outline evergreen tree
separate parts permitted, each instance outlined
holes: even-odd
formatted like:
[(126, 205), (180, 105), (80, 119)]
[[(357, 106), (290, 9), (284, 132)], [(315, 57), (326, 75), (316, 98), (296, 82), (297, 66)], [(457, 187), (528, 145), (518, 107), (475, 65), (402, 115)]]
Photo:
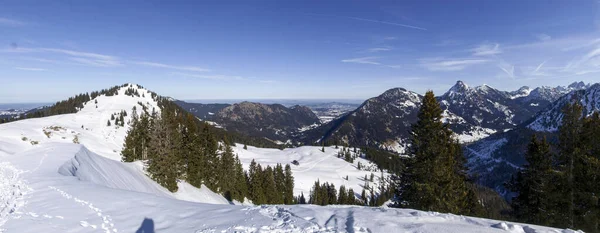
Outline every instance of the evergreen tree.
[(232, 195), (232, 198), (240, 202), (244, 202), (244, 197), (248, 196), (247, 175), (244, 170), (242, 165), (238, 157), (236, 155), (235, 162), (234, 172), (235, 172), (234, 178), (235, 182), (234, 191)]
[(511, 190), (517, 193), (517, 196), (513, 198), (512, 205), (517, 219), (530, 223), (545, 225), (549, 225), (550, 207), (550, 202), (548, 199), (548, 193), (551, 192), (550, 188), (551, 184), (549, 182), (552, 166), (550, 148), (544, 137), (540, 142), (534, 134), (529, 144), (527, 152), (525, 156), (527, 163), (513, 180), (510, 186)]
[(347, 193), (347, 201), (346, 199), (347, 204), (354, 205), (357, 203), (355, 196), (355, 194), (352, 188), (350, 188)]
[(266, 204), (266, 200), (262, 186), (262, 169), (259, 163), (258, 165), (253, 159), (252, 161), (249, 168), (249, 192), (250, 198), (253, 202), (253, 203), (258, 205), (261, 204)]
[(337, 204), (350, 204), (352, 203), (348, 203), (348, 198), (345, 186), (343, 185), (341, 185), (339, 189), (338, 196)]
[(292, 204), (291, 202), (293, 198), (294, 182), (294, 178), (291, 170), (291, 166), (288, 164), (286, 164), (284, 173), (284, 187), (283, 191), (284, 199), (284, 204)]
[(136, 151), (136, 146), (139, 142), (136, 134), (136, 130), (138, 130), (138, 119), (137, 115), (134, 110), (130, 124), (131, 127), (128, 129), (127, 133), (121, 153), (122, 157), (122, 161), (127, 162), (132, 162), (141, 158), (136, 155), (141, 152), (140, 151)]
[(173, 150), (172, 150), (174, 142), (173, 138), (171, 137), (173, 134), (169, 125), (168, 118), (156, 117), (154, 120), (154, 129), (151, 135), (152, 139), (151, 140), (149, 152), (148, 171), (152, 179), (170, 191), (173, 192), (177, 191), (177, 185), (176, 181), (178, 172), (176, 167), (174, 168), (173, 164), (176, 163), (176, 158)]
[(368, 198), (366, 194), (366, 190), (364, 189), (363, 188), (361, 195), (362, 206), (363, 205), (367, 205), (368, 203)]
[(461, 168), (465, 167), (463, 159), (456, 159), (462, 155), (459, 144), (446, 124), (442, 124), (442, 110), (433, 93), (428, 91), (423, 100), (418, 116), (418, 122), (412, 126), (410, 149), (411, 156), (408, 161), (407, 168), (403, 173), (400, 196), (402, 201), (401, 206), (411, 208), (429, 211), (447, 212), (460, 214), (465, 213), (469, 205), (474, 203), (468, 203), (469, 190), (466, 186), (467, 177)]
[[(282, 165), (281, 164), (277, 164), (274, 169), (274, 178), (276, 187), (276, 191), (278, 194), (280, 201), (274, 204), (287, 204), (289, 203), (285, 203), (285, 187), (286, 185), (285, 180), (285, 176)], [(289, 200), (290, 202), (293, 200)]]
[(274, 177), (274, 173), (273, 169), (269, 166), (267, 166), (267, 168), (263, 171), (262, 178), (262, 185), (267, 204), (279, 204), (283, 202), (282, 200), (282, 196), (277, 194), (278, 193)]
[(564, 199), (563, 211), (561, 211), (564, 215), (559, 217), (564, 221), (559, 225), (573, 228), (575, 225), (575, 199), (574, 170), (576, 161), (581, 157), (581, 142), (580, 138), (582, 127), (581, 117), (583, 109), (581, 105), (576, 103), (577, 104), (567, 104), (563, 109), (563, 115), (562, 124), (559, 130), (559, 138), (560, 136), (559, 148), (560, 152), (558, 160), (558, 168), (562, 173), (562, 181), (560, 185)]
[[(225, 152), (221, 153), (219, 166), (218, 170), (219, 174), (216, 185), (220, 189), (216, 191), (218, 191), (224, 194), (224, 195), (229, 201), (233, 200), (234, 193), (236, 193), (235, 186), (237, 182), (236, 178), (242, 178), (235, 176), (239, 174), (235, 170), (235, 166), (233, 166), (236, 161), (232, 150), (230, 146), (225, 146)], [(235, 197), (239, 198), (238, 196)]]
[(306, 200), (303, 194), (303, 192), (302, 192), (298, 202), (298, 204), (306, 204)]
[(111, 123), (109, 119), (107, 122), (107, 126), (111, 126)]

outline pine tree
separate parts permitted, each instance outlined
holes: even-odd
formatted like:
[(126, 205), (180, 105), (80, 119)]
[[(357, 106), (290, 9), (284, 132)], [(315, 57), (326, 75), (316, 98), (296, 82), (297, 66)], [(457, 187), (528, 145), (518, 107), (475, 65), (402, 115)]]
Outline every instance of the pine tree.
[(460, 214), (466, 212), (469, 205), (474, 203), (468, 203), (469, 190), (466, 186), (467, 177), (462, 170), (465, 166), (462, 159), (458, 159), (462, 154), (460, 147), (451, 130), (442, 121), (442, 110), (433, 93), (429, 90), (423, 99), (421, 108), (418, 115), (418, 121), (412, 127), (410, 148), (411, 156), (407, 163), (407, 169), (403, 172), (400, 196), (402, 201), (401, 206), (411, 208), (429, 211), (447, 212)]
[(358, 202), (356, 202), (355, 194), (352, 188), (351, 187), (348, 191), (347, 196), (347, 201), (346, 199), (347, 204), (354, 205)]
[(344, 185), (341, 185), (339, 189), (338, 196), (337, 204), (349, 204), (351, 203), (348, 203), (348, 199), (346, 189)]
[(267, 168), (263, 171), (262, 178), (262, 185), (264, 192), (265, 197), (267, 204), (278, 204), (283, 202), (282, 199), (281, 195), (278, 195), (278, 191), (277, 191), (275, 182), (273, 169), (269, 166), (267, 166)]
[(368, 205), (368, 198), (366, 194), (366, 190), (364, 189), (363, 188), (361, 195), (362, 205)]
[(262, 172), (263, 172), (261, 167), (259, 163), (258, 165), (253, 159), (252, 161), (249, 168), (249, 174), (248, 174), (250, 182), (249, 183), (249, 194), (250, 198), (254, 204), (266, 204), (266, 201), (264, 193), (262, 186)]
[(111, 123), (109, 119), (107, 122), (107, 126), (111, 126)]
[[(598, 114), (594, 114), (586, 119), (582, 119), (583, 107), (578, 103), (566, 105), (563, 111), (562, 127), (559, 130), (559, 143), (560, 155), (558, 161), (558, 170), (562, 176), (558, 183), (559, 195), (555, 196), (555, 212), (559, 214), (554, 218), (559, 220), (555, 226), (581, 229), (587, 232), (600, 232), (600, 208), (598, 198), (600, 192), (600, 188), (598, 184), (600, 172), (600, 162), (598, 158), (599, 155), (594, 153), (594, 148), (598, 148), (598, 138), (593, 137), (600, 134), (598, 123)], [(561, 218), (565, 220), (560, 222)]]
[(121, 128), (122, 127), (124, 126), (124, 119), (123, 115), (120, 115), (119, 120)]
[(248, 149), (246, 144), (245, 143), (243, 149), (246, 150)]
[(239, 159), (240, 158), (236, 156), (235, 160), (235, 164), (234, 171), (235, 172), (234, 179), (235, 184), (234, 187), (234, 191), (232, 195), (232, 198), (240, 202), (244, 202), (244, 198), (248, 195), (247, 176)]
[(562, 172), (563, 178), (561, 184), (564, 200), (563, 210), (564, 216), (560, 216), (559, 218), (563, 219), (563, 224), (560, 225), (572, 228), (575, 226), (575, 196), (574, 171), (576, 160), (580, 159), (581, 153), (581, 141), (580, 137), (582, 128), (581, 119), (583, 107), (577, 103), (575, 104), (567, 104), (563, 109), (563, 114), (562, 125), (559, 130), (559, 134), (560, 140), (559, 145), (560, 155), (559, 153), (558, 169)]
[(237, 196), (235, 196), (236, 190), (235, 191), (236, 179), (238, 174), (235, 170), (235, 166), (233, 166), (236, 161), (232, 150), (230, 146), (225, 146), (225, 152), (221, 153), (219, 165), (218, 169), (218, 173), (219, 173), (216, 186), (219, 187), (219, 191), (224, 194), (224, 195), (230, 202), (235, 198), (233, 197), (240, 198)]
[(127, 132), (126, 139), (125, 137), (123, 148), (121, 152), (122, 157), (122, 161), (127, 162), (132, 162), (141, 158), (137, 155), (141, 152), (140, 151), (136, 151), (136, 146), (139, 142), (137, 137), (138, 125), (138, 119), (137, 115), (134, 110), (132, 115), (131, 124), (130, 122), (130, 127)]
[(529, 144), (527, 152), (525, 156), (527, 163), (512, 182), (510, 187), (512, 191), (516, 192), (517, 196), (512, 199), (512, 206), (515, 212), (515, 216), (521, 221), (535, 224), (546, 225), (550, 224), (548, 217), (552, 215), (549, 212), (551, 203), (548, 199), (548, 194), (552, 185), (549, 181), (552, 174), (552, 164), (550, 151), (550, 147), (545, 138), (540, 141), (534, 134)]
[[(289, 204), (285, 202), (285, 188), (286, 184), (285, 179), (286, 178), (281, 164), (277, 164), (275, 167), (274, 172), (274, 177), (276, 188), (277, 193), (280, 198), (280, 202), (274, 203), (277, 204)], [(292, 200), (288, 200), (289, 203)]]
[(303, 194), (303, 192), (302, 192), (298, 202), (298, 204), (306, 204), (306, 200)]
[(176, 166), (174, 169), (173, 165), (176, 159), (174, 152), (172, 148), (174, 141), (170, 136), (174, 134), (170, 131), (173, 129), (169, 126), (169, 118), (167, 117), (156, 117), (153, 121), (154, 129), (151, 135), (152, 137), (149, 150), (148, 173), (150, 174), (151, 178), (164, 187), (166, 187), (169, 191), (174, 192), (178, 189), (176, 181), (178, 172)]
[(288, 164), (286, 164), (284, 173), (284, 179), (285, 177), (284, 183), (285, 183), (283, 191), (284, 199), (284, 203), (287, 204), (292, 204), (291, 202), (293, 198), (294, 182), (294, 178), (291, 170), (291, 166)]

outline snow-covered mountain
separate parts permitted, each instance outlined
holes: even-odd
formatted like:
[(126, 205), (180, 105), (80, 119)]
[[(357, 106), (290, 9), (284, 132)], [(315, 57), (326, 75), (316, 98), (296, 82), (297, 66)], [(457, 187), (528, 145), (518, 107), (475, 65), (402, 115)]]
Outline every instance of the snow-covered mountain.
[[(402, 88), (397, 88), (386, 91), (381, 95), (365, 101), (360, 107), (346, 115), (332, 121), (317, 128), (306, 132), (304, 142), (308, 144), (324, 140), (334, 143), (347, 143), (351, 145), (374, 146), (403, 153), (407, 144), (411, 124), (415, 123), (422, 97), (418, 94)], [(532, 108), (531, 103), (523, 102), (523, 98), (530, 96), (533, 91), (525, 87), (513, 93), (498, 90), (487, 85), (471, 87), (461, 81), (459, 81), (445, 93), (437, 98), (443, 110), (443, 121), (450, 124), (460, 142), (469, 143), (485, 138), (497, 132), (504, 132), (512, 129), (534, 116), (540, 108), (546, 107), (549, 102), (544, 104), (539, 101)]]
[(454, 132), (465, 137), (472, 135), (471, 140), (462, 140), (463, 142), (470, 141), (474, 141), (486, 137), (495, 132), (501, 132), (512, 128), (516, 125), (532, 116), (532, 112), (515, 101), (508, 92), (500, 91), (487, 85), (475, 87), (470, 87), (461, 81), (458, 81), (450, 90), (438, 98), (442, 108), (453, 114), (461, 120), (457, 122), (451, 122), (451, 126)]
[(402, 153), (406, 144), (405, 140), (408, 136), (411, 124), (416, 121), (418, 110), (421, 104), (422, 96), (414, 92), (409, 91), (403, 88), (395, 88), (386, 91), (379, 96), (368, 99), (357, 109), (345, 115), (319, 127), (305, 133), (305, 142), (309, 144), (325, 140), (333, 143), (354, 145), (361, 146), (371, 146), (389, 149)]
[(591, 84), (586, 84), (583, 82), (575, 82), (567, 86), (559, 86), (555, 87), (543, 86), (532, 89), (528, 87), (523, 87), (517, 91), (513, 92), (510, 92), (512, 98), (519, 99), (523, 102), (529, 102), (532, 104), (540, 104), (536, 102), (553, 102), (557, 100), (564, 95), (568, 93), (573, 91), (580, 90), (588, 88)]
[[(550, 142), (556, 142), (558, 136), (557, 131), (561, 125), (563, 115), (562, 110), (567, 103), (572, 103), (577, 102), (583, 105), (584, 115), (590, 115), (595, 111), (600, 111), (600, 84), (587, 85), (580, 82), (569, 85), (568, 89), (572, 89), (572, 91), (562, 96), (548, 106), (543, 110), (522, 124), (507, 132), (503, 132), (465, 146), (464, 152), (468, 159), (471, 172), (479, 175), (479, 182), (493, 188), (502, 193), (506, 192), (503, 184), (508, 181), (511, 177), (525, 162), (523, 156), (526, 150), (528, 142), (533, 134), (546, 136)], [(585, 87), (585, 89), (577, 89)]]
[[(594, 84), (585, 89), (573, 91), (563, 96), (553, 103), (545, 110), (536, 115), (530, 124), (526, 125), (531, 129), (538, 131), (545, 131), (552, 132), (557, 131), (561, 124), (563, 115), (562, 110), (567, 103), (580, 103), (583, 107), (583, 115), (588, 116), (595, 112), (600, 111), (600, 84)], [(581, 85), (576, 86), (581, 88)]]

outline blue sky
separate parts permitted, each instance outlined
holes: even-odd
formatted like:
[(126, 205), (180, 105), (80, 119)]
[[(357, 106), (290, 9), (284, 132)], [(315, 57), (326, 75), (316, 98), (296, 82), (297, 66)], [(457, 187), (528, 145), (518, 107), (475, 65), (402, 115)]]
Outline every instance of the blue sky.
[(81, 92), (96, 90), (127, 82), (138, 83), (160, 94), (180, 99), (310, 99), (314, 98), (361, 99), (375, 96), (390, 88), (402, 87), (422, 93), (430, 89), (441, 95), (459, 79), (472, 86), (487, 84), (502, 90), (513, 90), (521, 86), (564, 85), (574, 81), (600, 82), (600, 19), (598, 2), (587, 1), (304, 1), (14, 1), (3, 1), (0, 10), (0, 103), (56, 101)]

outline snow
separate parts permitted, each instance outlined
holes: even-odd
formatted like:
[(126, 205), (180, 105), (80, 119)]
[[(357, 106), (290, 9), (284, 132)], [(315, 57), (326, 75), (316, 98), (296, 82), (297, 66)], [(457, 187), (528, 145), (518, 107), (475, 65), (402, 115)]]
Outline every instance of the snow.
[(493, 134), (497, 132), (497, 131), (493, 129), (485, 128), (478, 126), (472, 126), (470, 131), (467, 131), (460, 134), (455, 134), (460, 143), (467, 143), (477, 141), (488, 137)]
[[(298, 132), (302, 132), (313, 129), (321, 125), (319, 124), (315, 123), (311, 125), (307, 125), (300, 128), (298, 128)], [(330, 120), (329, 118), (329, 121), (333, 119), (332, 117)], [(320, 119), (322, 120), (321, 117)]]
[[(365, 183), (364, 179), (365, 175), (370, 176), (372, 172), (375, 176), (375, 182), (377, 182), (382, 173), (374, 169), (370, 171), (360, 170), (357, 167), (359, 162), (366, 167), (371, 163), (367, 160), (360, 158), (355, 159), (353, 164), (347, 162), (342, 158), (338, 158), (337, 153), (343, 148), (325, 147), (325, 152), (321, 151), (322, 147), (308, 146), (304, 146), (296, 148), (286, 148), (282, 150), (265, 148), (258, 148), (251, 146), (247, 146), (247, 150), (243, 149), (243, 145), (237, 144), (233, 149), (234, 153), (238, 155), (243, 165), (244, 169), (248, 170), (250, 164), (253, 159), (263, 167), (269, 166), (273, 167), (279, 163), (283, 165), (290, 164), (293, 175), (295, 180), (294, 195), (300, 195), (302, 192), (307, 197), (315, 181), (327, 182), (332, 183), (337, 187), (344, 185), (348, 188), (352, 188), (355, 193), (360, 193)], [(290, 163), (295, 160), (298, 161), (300, 165), (294, 165)], [(389, 174), (383, 173), (387, 176)]]
[[(56, 232), (103, 232), (107, 233), (128, 232), (266, 232), (508, 232), (568, 232), (550, 228), (408, 209), (376, 208), (353, 206), (330, 206), (324, 207), (309, 205), (283, 206), (254, 206), (232, 205), (221, 196), (204, 187), (198, 189), (184, 182), (178, 182), (179, 190), (175, 193), (169, 192), (146, 176), (142, 162), (121, 163), (119, 154), (128, 127), (105, 126), (111, 114), (125, 110), (131, 117), (131, 109), (140, 102), (152, 109), (160, 110), (147, 92), (139, 87), (140, 94), (145, 93), (146, 98), (125, 96), (123, 87), (117, 96), (99, 96), (97, 107), (94, 100), (90, 101), (78, 113), (19, 121), (0, 125), (0, 233)], [(325, 147), (325, 154), (317, 147), (304, 147), (280, 150), (249, 147), (246, 151), (239, 145), (234, 148), (246, 168), (253, 158), (263, 165), (285, 164), (297, 159), (301, 165), (292, 167), (296, 182), (295, 194), (303, 192), (307, 194), (316, 179), (333, 183), (338, 187), (343, 184), (357, 192), (361, 192), (362, 177), (371, 172), (356, 170), (357, 163), (368, 164), (366, 160), (358, 158), (353, 165), (337, 158), (335, 148)], [(348, 174), (349, 180), (343, 179)]]
[[(129, 189), (111, 188), (104, 184), (83, 181), (73, 176), (65, 176), (58, 173), (58, 168), (72, 162), (74, 156), (83, 154), (90, 157), (102, 158), (79, 145), (64, 143), (49, 143), (45, 145), (3, 158), (6, 162), (0, 164), (0, 176), (3, 204), (6, 199), (11, 204), (10, 211), (2, 214), (0, 232), (112, 232), (134, 232), (139, 229), (151, 229), (160, 232), (400, 232), (502, 232), (505, 224), (507, 229), (533, 229), (527, 232), (562, 232), (555, 229), (453, 215), (404, 209), (376, 208), (349, 206), (332, 206), (324, 207), (309, 205), (285, 206), (245, 206), (221, 204), (209, 204), (184, 201), (161, 195)], [(93, 165), (100, 171), (110, 169), (114, 173), (113, 177), (125, 176), (129, 169), (109, 163), (98, 162)], [(4, 185), (6, 182), (19, 185)]]

